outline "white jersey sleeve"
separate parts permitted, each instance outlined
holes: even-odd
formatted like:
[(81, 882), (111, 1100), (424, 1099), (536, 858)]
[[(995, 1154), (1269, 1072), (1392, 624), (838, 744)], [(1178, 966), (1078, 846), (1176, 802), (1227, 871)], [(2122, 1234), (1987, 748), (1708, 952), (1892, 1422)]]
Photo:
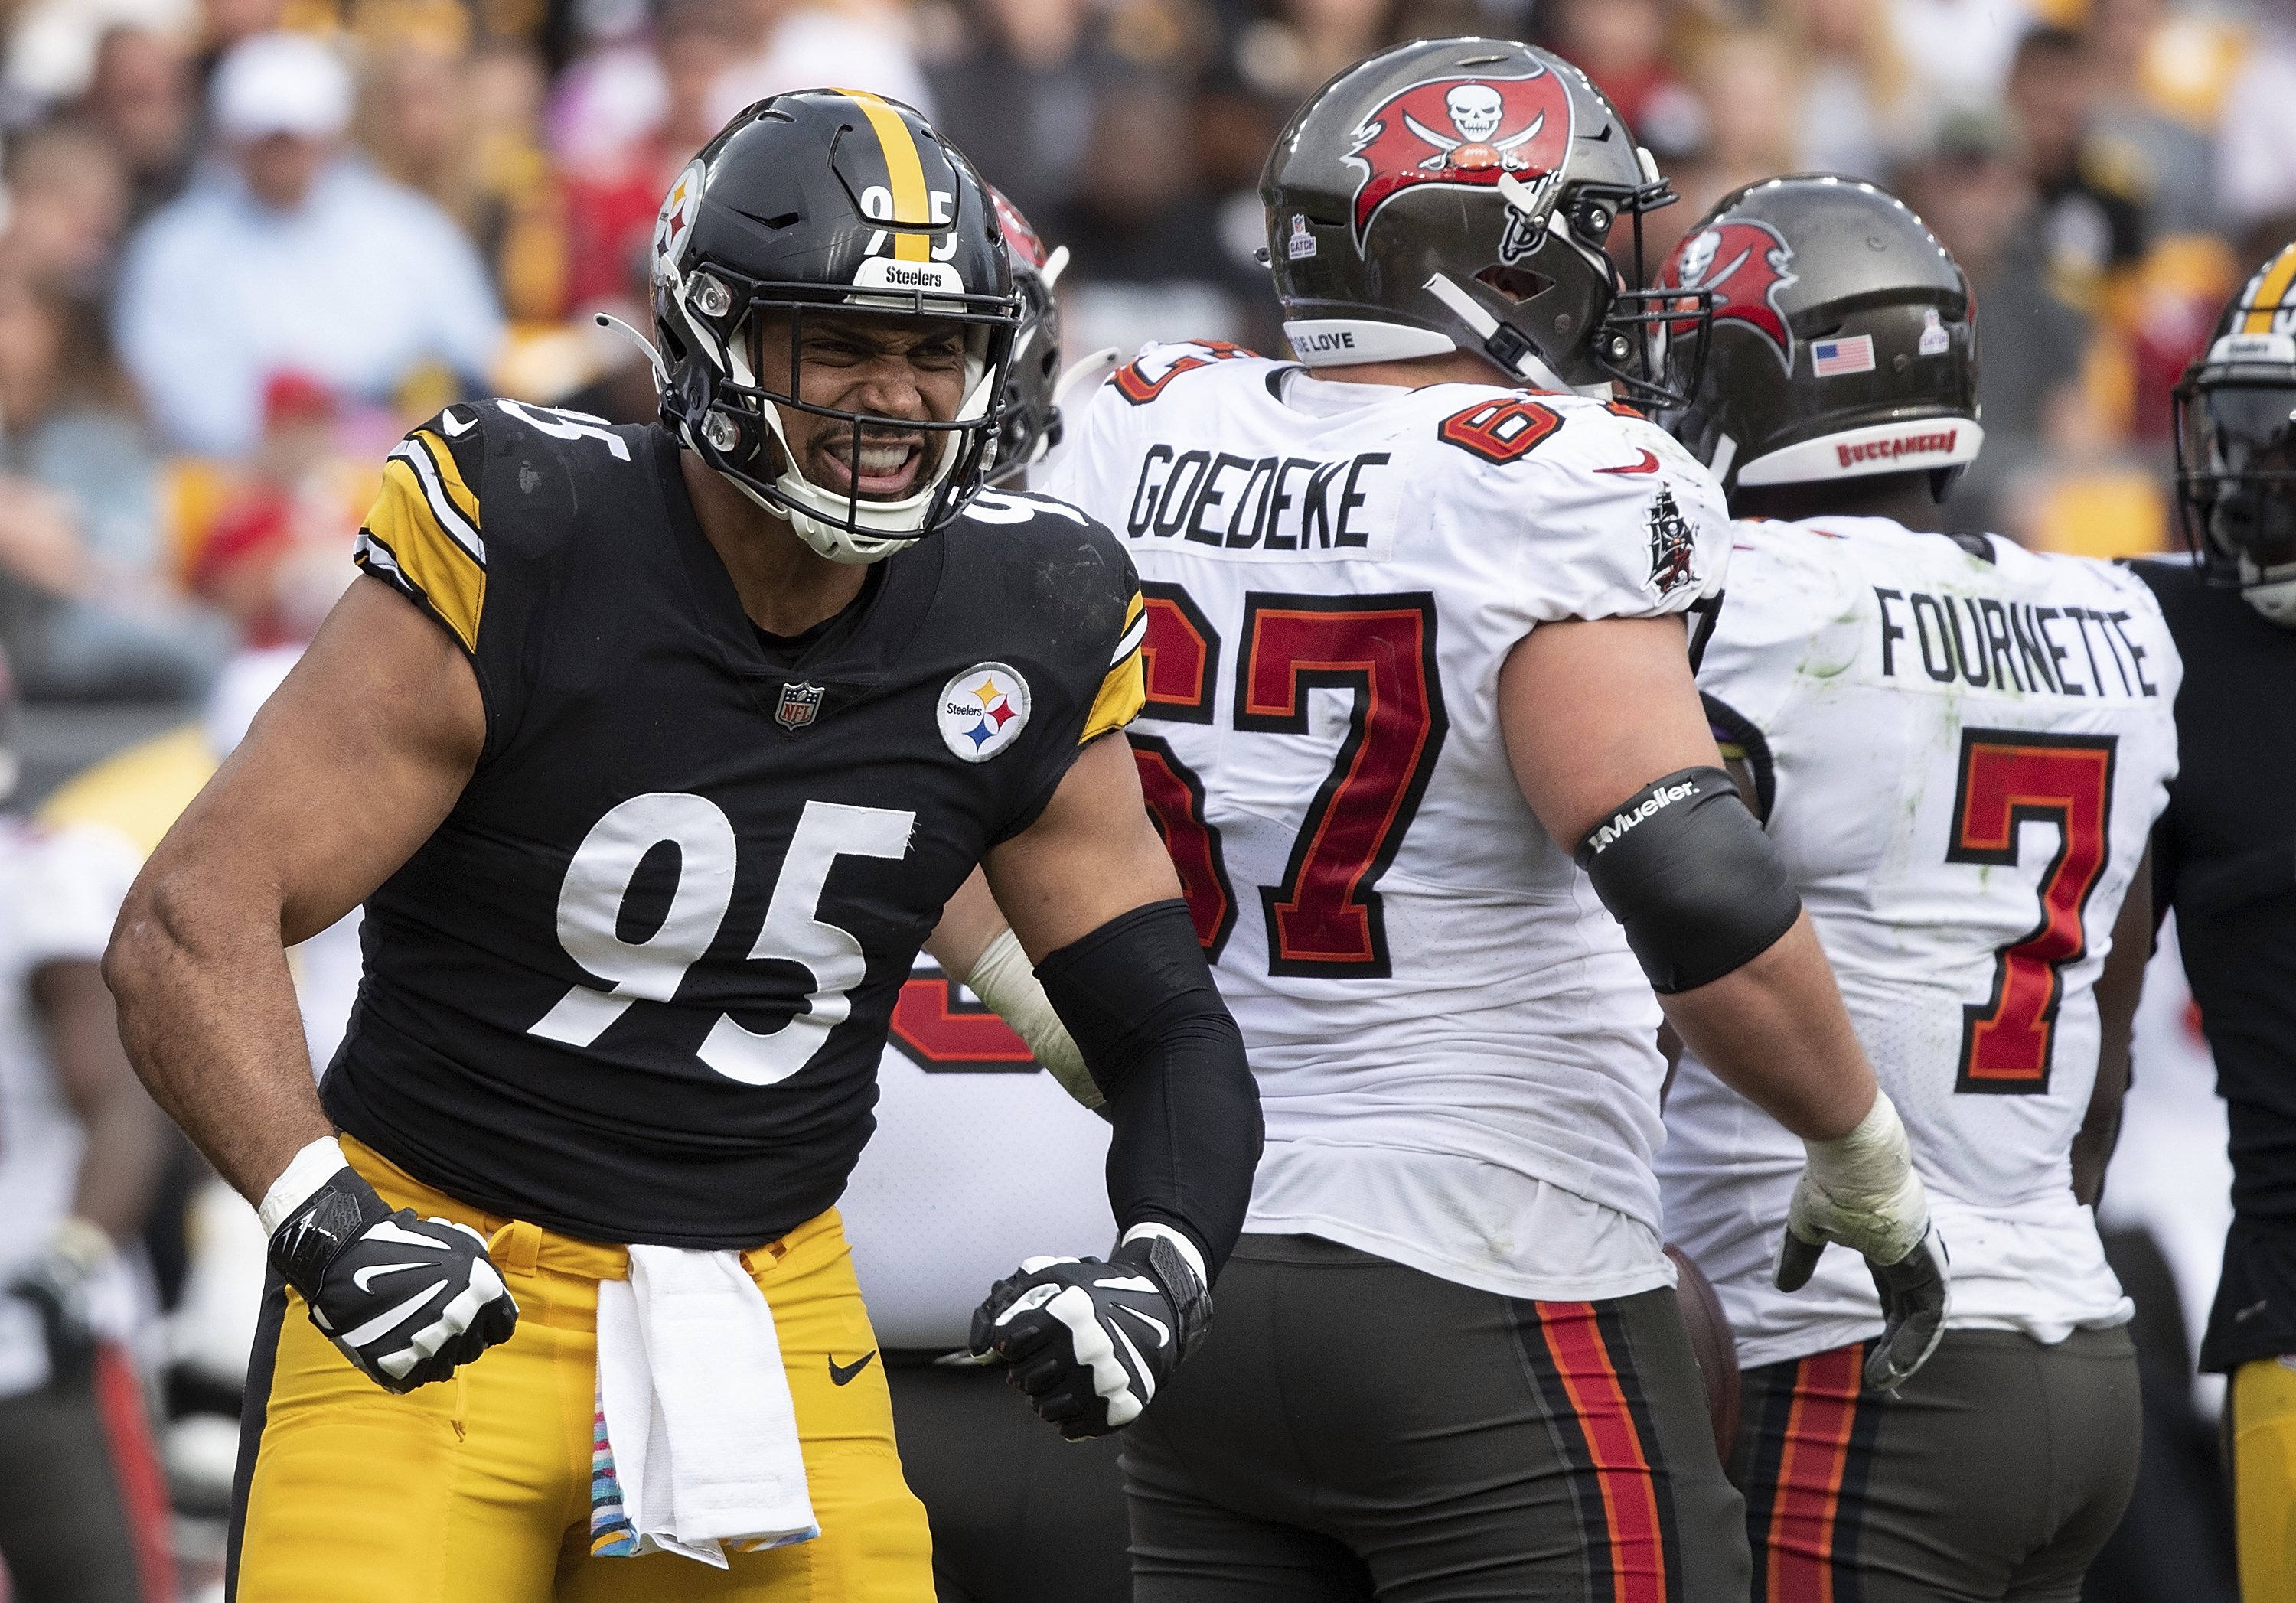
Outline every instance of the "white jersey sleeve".
[[(2182, 670), (2156, 606), (2142, 582), (2103, 562), (2032, 554), (1997, 538), (1979, 549), (1874, 519), (1737, 524), (1731, 589), (1699, 676), (1718, 740), (1750, 771), (1768, 831), (1813, 918), (1863, 1045), (1905, 1120), (1955, 1272), (1955, 1327), (2020, 1329), (2043, 1341), (2128, 1317), (2091, 1220), (2070, 1190), (2069, 1152), (2094, 1087), (2100, 1034), (2095, 992), (2112, 928), (2177, 768), (2172, 707)], [(1669, 1100), (1661, 1168), (1669, 1232), (1716, 1283), (1748, 1364), (1782, 1361), (1874, 1335), (1882, 1325), (1871, 1280), (1853, 1254), (1828, 1253), (1810, 1287), (1788, 1296), (1767, 1280), (1802, 1153), (1799, 1142), (1688, 1055)]]
[[(140, 864), (127, 840), (106, 829), (82, 825), (51, 832), (0, 818), (0, 1215), (10, 1222), (0, 1247), (0, 1286), (38, 1258), (70, 1206), (86, 1137), (50, 1060), (45, 1031), (32, 996), (31, 979), (40, 969), (56, 961), (97, 961), (102, 953), (119, 909)], [(21, 1299), (0, 1297), (0, 1398), (43, 1385), (47, 1378), (47, 1355), (36, 1313)], [(122, 1272), (108, 1273), (99, 1306), (109, 1311), (125, 1294)]]
[(857, 1273), (878, 1340), (891, 1349), (953, 1350), (969, 1340), (971, 1314), (995, 1284), (1030, 1255), (1106, 1255), (1117, 1240), (1103, 1175), (1110, 1126), (1074, 1101), (1029, 1056), (1027, 1045), (964, 988), (922, 958), (897, 1002), (880, 1072), (876, 1126), (838, 1204)]
[(1316, 381), (1298, 368), (1209, 345), (1152, 347), (1112, 379), (1081, 417), (1049, 486), (1118, 531), (1138, 568), (1148, 608), (1147, 707), (1130, 733), (1148, 798), (1177, 862), (1201, 938), (1259, 1076), (1267, 1135), (1247, 1230), (1319, 1234), (1456, 1281), (1515, 1296), (1603, 1297), (1669, 1283), (1650, 1156), (1659, 1139), (1657, 1006), (1616, 922), (1523, 801), (1498, 725), (1498, 674), (1517, 643), (1551, 621), (1679, 615), (1720, 583), (1728, 555), (1727, 521), (1715, 482), (1677, 444), (1638, 415), (1584, 398), (1458, 383), (1412, 390)]

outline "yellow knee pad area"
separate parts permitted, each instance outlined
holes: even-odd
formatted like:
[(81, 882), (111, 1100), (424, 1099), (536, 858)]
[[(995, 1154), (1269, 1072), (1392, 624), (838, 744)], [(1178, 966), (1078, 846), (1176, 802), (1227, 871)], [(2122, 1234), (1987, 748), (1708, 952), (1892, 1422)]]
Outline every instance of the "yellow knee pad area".
[(2296, 1603), (2296, 1355), (2254, 1360), (2240, 1367), (2233, 1376), (2229, 1398), (2239, 1573), (2243, 1603)]

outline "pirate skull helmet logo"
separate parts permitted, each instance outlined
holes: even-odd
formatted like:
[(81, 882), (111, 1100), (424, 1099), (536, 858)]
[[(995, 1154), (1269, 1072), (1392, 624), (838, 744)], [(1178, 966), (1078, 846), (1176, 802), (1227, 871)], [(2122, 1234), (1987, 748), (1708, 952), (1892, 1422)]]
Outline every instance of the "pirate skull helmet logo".
[(1411, 188), (1430, 183), (1473, 187), (1495, 187), (1503, 176), (1513, 175), (1529, 182), (1543, 196), (1554, 187), (1538, 181), (1561, 173), (1572, 132), (1572, 105), (1567, 88), (1545, 67), (1520, 78), (1444, 78), (1423, 81), (1393, 94), (1362, 120), (1345, 159), (1363, 173), (1354, 203), (1355, 235), (1359, 246), (1383, 203)]
[(1795, 339), (1777, 295), (1798, 281), (1790, 266), (1795, 252), (1777, 230), (1765, 222), (1737, 218), (1700, 230), (1685, 238), (1660, 274), (1660, 288), (1711, 291), (1715, 328), (1734, 322), (1749, 327), (1767, 343), (1791, 374)]

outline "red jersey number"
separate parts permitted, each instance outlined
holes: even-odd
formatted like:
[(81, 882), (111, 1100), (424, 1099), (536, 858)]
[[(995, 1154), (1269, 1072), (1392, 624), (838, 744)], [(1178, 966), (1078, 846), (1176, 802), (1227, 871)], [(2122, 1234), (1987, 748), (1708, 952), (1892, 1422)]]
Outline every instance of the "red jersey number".
[(2059, 846), (2038, 877), (2039, 921), (2033, 929), (1997, 951), (1990, 998), (1983, 1004), (1966, 1004), (1956, 1091), (1995, 1094), (2044, 1094), (2048, 1089), (2064, 966), (2086, 956), (2085, 908), (2108, 862), (2116, 737), (2035, 734), (1971, 728), (1964, 730), (1947, 862), (2018, 867), (2020, 827), (2030, 821), (2054, 825)]

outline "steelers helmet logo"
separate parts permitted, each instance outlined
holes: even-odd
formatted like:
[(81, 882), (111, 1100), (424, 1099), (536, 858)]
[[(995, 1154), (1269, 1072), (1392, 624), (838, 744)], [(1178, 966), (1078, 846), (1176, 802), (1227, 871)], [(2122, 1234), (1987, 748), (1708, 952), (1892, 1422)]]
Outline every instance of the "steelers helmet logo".
[(985, 661), (951, 678), (944, 688), (937, 709), (937, 724), (945, 744), (960, 759), (973, 763), (986, 762), (1015, 743), (1029, 720), (1031, 696), (1025, 679), (1006, 664)]
[(652, 266), (655, 278), (674, 281), (673, 270), (681, 260), (700, 202), (707, 169), (705, 164), (697, 159), (687, 164), (669, 190), (658, 214), (652, 243)]

